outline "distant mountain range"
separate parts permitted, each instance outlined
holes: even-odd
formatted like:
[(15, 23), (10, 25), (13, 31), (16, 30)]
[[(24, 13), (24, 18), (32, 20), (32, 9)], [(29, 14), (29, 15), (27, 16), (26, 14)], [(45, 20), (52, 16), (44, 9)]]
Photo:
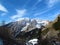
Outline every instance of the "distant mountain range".
[(23, 19), (15, 22), (11, 22), (11, 23), (5, 25), (5, 27), (11, 28), (10, 29), (11, 33), (14, 33), (15, 38), (19, 33), (23, 31), (24, 32), (28, 32), (34, 29), (35, 28), (41, 28), (41, 26), (45, 26), (49, 24), (49, 21), (45, 20), (32, 19)]
[(17, 27), (21, 26), (20, 27), (22, 26), (23, 27), (29, 26), (33, 27), (40, 28), (41, 25), (45, 26), (49, 24), (49, 21), (45, 20), (32, 19), (24, 19), (14, 22), (12, 22), (4, 26), (11, 27), (19, 26)]
[[(46, 20), (37, 20), (37, 19), (23, 19), (15, 22), (12, 22), (5, 25), (4, 25), (5, 27), (14, 28), (16, 29), (16, 28), (20, 28), (21, 27), (21, 28), (26, 28), (29, 27), (29, 28), (33, 28), (33, 27), (40, 28), (42, 25), (45, 26), (49, 24), (49, 21)], [(15, 28), (15, 27), (17, 27)]]

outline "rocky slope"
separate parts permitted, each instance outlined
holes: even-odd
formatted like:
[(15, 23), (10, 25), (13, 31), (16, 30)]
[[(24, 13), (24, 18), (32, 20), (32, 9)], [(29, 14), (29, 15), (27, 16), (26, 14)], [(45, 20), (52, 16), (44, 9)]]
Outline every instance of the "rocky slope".
[[(42, 32), (43, 38), (55, 39), (53, 38), (57, 39), (57, 41), (60, 41), (60, 18), (60, 14), (59, 14), (56, 19), (52, 22), (51, 22), (47, 25), (45, 29), (44, 28)], [(59, 39), (59, 40), (58, 40), (58, 39)]]

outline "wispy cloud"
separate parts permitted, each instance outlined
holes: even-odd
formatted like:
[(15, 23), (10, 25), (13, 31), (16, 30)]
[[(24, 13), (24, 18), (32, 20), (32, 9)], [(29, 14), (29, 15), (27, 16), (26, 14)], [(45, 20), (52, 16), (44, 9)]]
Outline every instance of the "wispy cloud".
[(47, 0), (47, 2), (46, 2), (48, 6), (48, 7), (52, 7), (58, 2), (60, 1), (58, 0)]
[(18, 14), (11, 16), (12, 21), (13, 20), (17, 18), (19, 18), (23, 16), (24, 16), (27, 10), (25, 9), (21, 9), (23, 10), (17, 10), (16, 9), (17, 13)]
[(8, 11), (1, 3), (0, 6), (0, 11), (1, 11), (5, 12), (0, 15), (3, 16), (8, 12)]
[(3, 16), (4, 16), (8, 13), (6, 12), (5, 12), (0, 15)]
[(37, 2), (32, 6), (31, 10), (32, 10), (36, 9), (36, 5), (42, 1), (43, 0), (37, 0)]
[(51, 16), (49, 17), (53, 18), (56, 18), (60, 13), (60, 9), (59, 11), (55, 13)]
[(49, 9), (48, 9), (41, 12), (35, 13), (34, 16), (38, 16), (43, 14), (51, 10), (53, 8)]

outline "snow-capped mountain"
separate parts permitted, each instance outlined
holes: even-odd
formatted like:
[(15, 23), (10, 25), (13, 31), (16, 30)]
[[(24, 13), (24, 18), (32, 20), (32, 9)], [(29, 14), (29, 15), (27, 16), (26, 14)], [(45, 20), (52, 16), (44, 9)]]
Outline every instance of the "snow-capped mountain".
[(25, 26), (29, 25), (33, 26), (40, 25), (41, 27), (41, 25), (45, 26), (49, 24), (49, 21), (45, 20), (41, 20), (35, 19), (28, 19), (30, 18), (26, 19), (20, 20), (18, 22), (20, 23), (21, 21), (21, 25), (27, 25)]
[(6, 26), (10, 28), (11, 33), (15, 32), (14, 33), (14, 36), (17, 36), (20, 32), (25, 31), (23, 32), (28, 32), (36, 28), (41, 28), (41, 26), (45, 26), (49, 24), (49, 21), (44, 20), (32, 19), (27, 18), (26, 20), (24, 17), (24, 19), (16, 21), (17, 22), (14, 22), (10, 23)]
[[(41, 26), (45, 26), (49, 24), (49, 21), (45, 20), (43, 20), (31, 19), (28, 20), (25, 19), (21, 21), (24, 21), (21, 23), (26, 25), (23, 29), (30, 28), (35, 28), (33, 27), (37, 28), (41, 28)], [(24, 23), (24, 22), (25, 22), (26, 23)]]
[(12, 23), (9, 23), (8, 27), (13, 27), (14, 29), (17, 28), (21, 28), (19, 27), (23, 28), (20, 30), (23, 31), (28, 28), (30, 28), (30, 29), (35, 27), (36, 28), (40, 28), (41, 26), (45, 26), (49, 24), (49, 21), (45, 20), (41, 20), (35, 19), (23, 18), (25, 19), (22, 19)]

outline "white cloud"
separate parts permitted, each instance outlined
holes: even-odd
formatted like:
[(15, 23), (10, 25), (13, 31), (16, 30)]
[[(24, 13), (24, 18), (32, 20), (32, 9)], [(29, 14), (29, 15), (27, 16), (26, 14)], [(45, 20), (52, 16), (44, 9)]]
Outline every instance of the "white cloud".
[(21, 17), (16, 19), (12, 19), (8, 22), (13, 22), (18, 21), (25, 20), (29, 21), (31, 19), (28, 17)]
[(58, 2), (60, 1), (58, 0), (47, 0), (47, 3), (48, 7), (52, 7)]
[(5, 12), (1, 14), (1, 16), (5, 16), (8, 11), (4, 6), (0, 4), (0, 11), (1, 11)]
[(12, 18), (13, 20), (17, 18), (20, 18), (25, 15), (26, 11), (26, 9), (21, 9), (23, 10), (17, 10), (16, 9), (17, 13), (18, 14), (11, 16), (11, 20)]
[(0, 10), (4, 12), (8, 12), (6, 8), (2, 5), (0, 3)]
[(14, 21), (20, 21), (26, 19), (24, 20), (29, 20), (29, 18), (27, 17), (23, 17), (25, 18), (19, 18)]

